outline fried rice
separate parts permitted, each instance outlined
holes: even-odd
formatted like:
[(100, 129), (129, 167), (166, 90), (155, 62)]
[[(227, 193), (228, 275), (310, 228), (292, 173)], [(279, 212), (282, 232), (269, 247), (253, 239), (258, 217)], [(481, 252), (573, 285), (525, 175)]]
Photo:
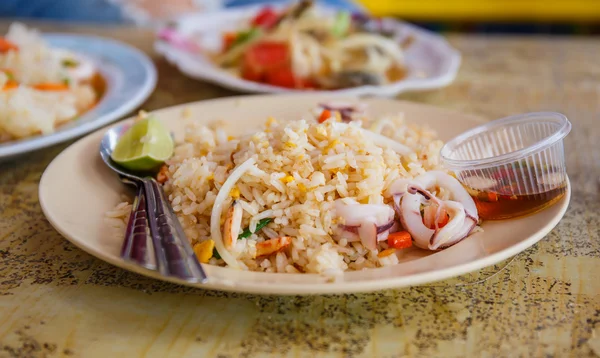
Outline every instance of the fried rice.
[[(337, 214), (336, 205), (343, 204), (365, 204), (364, 209), (392, 203), (393, 198), (386, 193), (392, 184), (400, 178), (411, 179), (433, 170), (441, 170), (439, 152), (443, 144), (431, 129), (406, 123), (401, 113), (378, 118), (363, 115), (348, 122), (341, 121), (339, 114), (320, 123), (314, 118), (285, 122), (269, 117), (262, 128), (238, 137), (228, 136), (228, 122), (203, 125), (191, 118), (187, 124), (183, 141), (177, 144), (172, 158), (166, 163), (164, 188), (191, 244), (196, 247), (204, 242), (215, 241), (217, 251), (207, 260), (209, 264), (263, 272), (338, 274), (345, 271), (379, 267), (398, 263), (398, 253), (388, 247), (386, 240), (378, 240), (375, 248), (368, 248), (359, 240), (353, 240), (337, 235), (345, 220)], [(128, 202), (123, 202), (106, 214), (106, 220), (116, 231), (116, 235), (123, 237), (131, 206)], [(246, 228), (253, 232), (249, 237), (235, 240), (229, 248), (223, 248), (224, 237), (229, 229), (230, 211), (233, 205), (241, 207), (241, 220), (236, 221), (234, 232)], [(288, 241), (265, 256), (260, 244), (283, 237)], [(272, 219), (262, 230), (254, 230), (266, 217)], [(441, 187), (435, 194), (442, 198), (448, 196)], [(232, 175), (240, 178), (232, 181)]]

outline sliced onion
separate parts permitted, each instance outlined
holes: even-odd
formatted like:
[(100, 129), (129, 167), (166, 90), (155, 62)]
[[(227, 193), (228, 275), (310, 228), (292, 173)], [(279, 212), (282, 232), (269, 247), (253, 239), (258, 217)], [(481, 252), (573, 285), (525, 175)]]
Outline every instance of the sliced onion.
[(340, 112), (341, 118), (344, 122), (349, 122), (353, 120), (352, 115), (356, 113), (363, 113), (367, 106), (363, 104), (353, 105), (349, 103), (339, 102), (340, 103), (332, 102), (328, 103), (324, 103), (319, 105), (319, 106), (327, 110)]
[(342, 217), (346, 223), (337, 226), (343, 232), (338, 236), (347, 237), (358, 236), (365, 247), (371, 250), (376, 249), (377, 241), (387, 238), (389, 231), (395, 224), (394, 217), (394, 211), (390, 206), (383, 204), (353, 204), (347, 205), (341, 200), (336, 200), (335, 205), (336, 215)]
[(392, 218), (388, 223), (380, 226), (377, 226), (377, 234), (381, 234), (382, 233), (390, 230), (393, 226), (395, 222), (396, 221)]
[(365, 129), (361, 128), (361, 130), (365, 136), (373, 141), (377, 145), (381, 147), (385, 147), (389, 148), (393, 150), (399, 154), (405, 156), (411, 155), (414, 151), (408, 147), (392, 139), (387, 137), (380, 134), (375, 133)]
[[(384, 232), (388, 231), (393, 227), (396, 222), (393, 219), (387, 223), (383, 225), (376, 225), (377, 230), (377, 234), (380, 234)], [(350, 225), (340, 224), (339, 227), (345, 231), (356, 234), (358, 234), (360, 225)]]
[(221, 187), (214, 202), (211, 214), (210, 228), (211, 236), (215, 243), (215, 248), (227, 265), (233, 268), (239, 268), (238, 262), (233, 255), (231, 255), (224, 245), (220, 228), (220, 222), (223, 204), (229, 195), (232, 189), (236, 183), (247, 171), (251, 170), (255, 163), (254, 158), (250, 158), (244, 162), (232, 171)]
[[(374, 144), (380, 147), (384, 148), (388, 148), (393, 150), (400, 155), (405, 156), (412, 154), (414, 151), (408, 147), (388, 137), (381, 135), (360, 127), (354, 126), (356, 129), (360, 130), (363, 135), (367, 138), (374, 142)], [(333, 122), (333, 125), (341, 129), (344, 128), (348, 128), (350, 125), (346, 123)]]
[(358, 227), (359, 229), (360, 225), (350, 225), (340, 224), (339, 227), (343, 230), (354, 234), (358, 234)]

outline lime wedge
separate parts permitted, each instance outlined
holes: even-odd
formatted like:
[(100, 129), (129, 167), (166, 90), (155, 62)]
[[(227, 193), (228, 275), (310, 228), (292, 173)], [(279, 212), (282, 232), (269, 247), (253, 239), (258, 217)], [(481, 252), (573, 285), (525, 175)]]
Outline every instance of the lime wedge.
[(114, 161), (125, 168), (134, 171), (149, 171), (157, 168), (173, 154), (174, 143), (169, 131), (166, 128), (159, 120), (152, 117), (149, 117), (138, 121), (123, 134), (119, 140), (111, 156)]

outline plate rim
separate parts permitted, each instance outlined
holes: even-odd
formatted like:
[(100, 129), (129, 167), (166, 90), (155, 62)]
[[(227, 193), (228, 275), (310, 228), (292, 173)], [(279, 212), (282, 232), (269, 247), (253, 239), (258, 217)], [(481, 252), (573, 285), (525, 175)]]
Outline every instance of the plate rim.
[[(246, 284), (242, 281), (236, 281), (235, 285), (229, 284), (224, 280), (209, 282), (205, 284), (195, 284), (174, 278), (162, 276), (156, 271), (149, 270), (137, 265), (124, 261), (120, 257), (108, 254), (101, 250), (96, 250), (84, 240), (77, 239), (62, 230), (51, 213), (45, 201), (45, 195), (47, 174), (56, 163), (74, 146), (90, 137), (98, 134), (102, 130), (97, 130), (72, 144), (53, 159), (44, 171), (40, 180), (38, 191), (40, 206), (44, 215), (53, 228), (67, 240), (88, 254), (117, 267), (151, 278), (191, 287), (221, 291), (267, 295), (331, 295), (370, 292), (416, 286), (439, 281), (473, 272), (498, 263), (524, 251), (543, 239), (563, 218), (569, 206), (572, 194), (572, 190), (569, 178), (567, 176), (567, 190), (564, 197), (555, 205), (559, 207), (559, 211), (541, 228), (526, 239), (488, 256), (447, 268), (404, 276), (397, 276), (368, 280), (321, 284), (311, 283), (296, 283), (283, 287), (267, 282)], [(246, 99), (264, 97), (291, 97), (304, 96), (303, 94), (283, 95), (258, 95), (229, 97), (193, 102), (164, 108), (160, 110), (175, 110), (202, 103), (221, 101), (242, 101)], [(469, 116), (473, 115), (451, 109), (407, 101), (389, 100), (401, 103), (406, 102), (426, 107), (432, 107)], [(211, 266), (212, 269), (233, 270), (229, 268)], [(270, 275), (282, 275), (277, 273), (261, 273), (266, 277)], [(127, 118), (113, 125), (132, 120), (132, 118)]]
[(115, 46), (121, 47), (136, 57), (144, 71), (147, 75), (140, 91), (123, 103), (115, 110), (111, 112), (105, 113), (87, 122), (80, 125), (76, 125), (70, 128), (45, 135), (39, 135), (22, 139), (17, 141), (11, 145), (9, 140), (6, 146), (0, 148), (0, 161), (48, 147), (76, 138), (96, 130), (119, 119), (132, 111), (150, 97), (156, 87), (158, 79), (157, 69), (150, 57), (137, 48), (126, 43), (116, 40), (95, 35), (63, 33), (48, 32), (41, 35), (44, 39), (49, 40), (58, 38), (75, 39), (79, 41), (89, 41), (108, 42)]
[[(180, 49), (158, 38), (158, 34), (164, 26), (155, 33), (154, 50), (176, 68), (183, 74), (191, 78), (208, 82), (231, 90), (270, 94), (281, 93), (291, 94), (296, 93), (323, 93), (341, 95), (366, 96), (374, 95), (381, 96), (392, 96), (407, 92), (429, 90), (441, 88), (449, 85), (456, 79), (462, 60), (461, 52), (451, 45), (445, 37), (428, 30), (404, 21), (388, 17), (384, 20), (409, 29), (414, 33), (418, 34), (421, 39), (430, 43), (437, 43), (444, 48), (444, 58), (448, 62), (447, 69), (443, 74), (433, 78), (417, 79), (402, 79), (392, 83), (380, 86), (361, 86), (337, 90), (314, 90), (308, 91), (300, 89), (288, 89), (250, 81), (220, 71), (216, 72), (218, 66), (199, 63), (197, 68), (203, 68), (197, 73), (186, 68), (185, 59), (181, 60)], [(249, 5), (243, 7), (220, 10), (209, 14), (205, 13), (195, 13), (182, 15), (172, 21), (176, 24), (180, 24), (189, 19), (220, 15), (256, 11), (265, 5)], [(330, 10), (336, 9), (329, 6), (319, 5), (321, 9)], [(203, 54), (199, 56), (206, 58)]]

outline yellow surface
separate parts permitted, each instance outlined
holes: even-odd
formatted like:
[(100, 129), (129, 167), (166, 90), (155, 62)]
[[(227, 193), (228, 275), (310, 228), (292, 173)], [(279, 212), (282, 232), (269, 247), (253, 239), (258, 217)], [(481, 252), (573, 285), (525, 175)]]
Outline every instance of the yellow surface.
[(550, 0), (546, 1), (538, 0), (433, 0), (358, 0), (362, 5), (375, 15), (380, 16), (396, 16), (419, 20), (457, 20), (488, 21), (492, 20), (549, 21), (600, 21), (600, 0)]

